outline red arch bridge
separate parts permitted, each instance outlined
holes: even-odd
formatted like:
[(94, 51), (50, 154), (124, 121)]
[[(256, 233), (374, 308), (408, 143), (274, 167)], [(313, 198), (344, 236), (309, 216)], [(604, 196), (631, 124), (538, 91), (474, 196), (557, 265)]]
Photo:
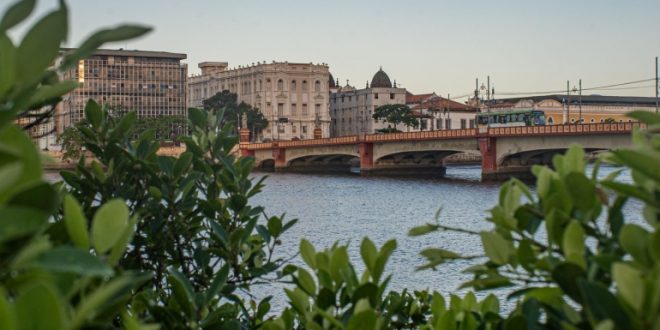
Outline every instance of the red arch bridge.
[(529, 176), (530, 167), (535, 164), (550, 164), (554, 154), (563, 153), (573, 143), (579, 144), (588, 152), (632, 146), (631, 131), (642, 123), (618, 123), (613, 124), (575, 124), (523, 127), (480, 128), (365, 135), (294, 141), (279, 141), (264, 143), (249, 143), (249, 131), (241, 130), (240, 155), (254, 157), (257, 168), (279, 171), (309, 173), (348, 172), (359, 167), (361, 175), (432, 176), (442, 176), (445, 172), (445, 158), (455, 153), (465, 153), (481, 156), (482, 179), (505, 179), (511, 176)]

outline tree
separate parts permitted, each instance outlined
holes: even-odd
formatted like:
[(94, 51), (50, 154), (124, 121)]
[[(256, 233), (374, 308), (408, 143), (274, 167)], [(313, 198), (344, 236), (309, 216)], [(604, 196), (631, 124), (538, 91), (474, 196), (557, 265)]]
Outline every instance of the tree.
[(403, 124), (408, 127), (418, 127), (420, 123), (411, 110), (407, 105), (401, 104), (388, 104), (376, 108), (372, 117), (377, 120), (383, 120), (383, 122), (387, 122), (394, 125), (394, 130), (396, 131), (397, 124)]
[(237, 104), (237, 95), (226, 90), (217, 93), (210, 98), (203, 101), (204, 110), (215, 112), (224, 111), (223, 121), (220, 125), (231, 124), (234, 129), (238, 128), (244, 114), (247, 118), (247, 128), (251, 131), (253, 135), (259, 134), (264, 128), (268, 126), (268, 121), (259, 110), (243, 102)]

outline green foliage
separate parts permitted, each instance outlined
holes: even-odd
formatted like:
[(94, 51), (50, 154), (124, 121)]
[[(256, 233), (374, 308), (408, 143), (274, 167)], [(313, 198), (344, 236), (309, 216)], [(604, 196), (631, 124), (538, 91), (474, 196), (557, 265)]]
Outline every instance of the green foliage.
[[(585, 175), (586, 164), (583, 150), (573, 145), (565, 155), (556, 155), (553, 162), (555, 170), (539, 166), (532, 168), (536, 178), (536, 195), (521, 181), (511, 180), (502, 186), (498, 205), (493, 208), (488, 219), (494, 226), (494, 230), (480, 233), (487, 262), (466, 269), (475, 277), (463, 286), (482, 290), (514, 285), (514, 292), (509, 296), (517, 302), (517, 308), (508, 318), (507, 323), (521, 317), (524, 324), (538, 328), (591, 328), (656, 329), (660, 324), (660, 259), (659, 244), (660, 210), (660, 177), (656, 168), (660, 162), (660, 146), (658, 132), (660, 116), (645, 112), (629, 114), (648, 125), (647, 129), (633, 132), (634, 149), (613, 150), (603, 157), (608, 162), (631, 169), (632, 184), (621, 183), (614, 178), (618, 172), (602, 180), (597, 180), (598, 162), (590, 176)], [(624, 219), (622, 210), (629, 199), (637, 199), (644, 204), (643, 216), (646, 222)], [(431, 224), (411, 230), (411, 235), (424, 234), (437, 230), (457, 230), (438, 224)]]
[(239, 127), (242, 120), (242, 116), (246, 115), (247, 123), (247, 128), (251, 131), (253, 135), (259, 134), (264, 128), (268, 126), (268, 121), (259, 110), (243, 102), (237, 104), (237, 94), (224, 90), (205, 100), (203, 102), (204, 109), (214, 112), (224, 111), (223, 119), (219, 126), (223, 127), (227, 124), (231, 124), (232, 127), (237, 128)]
[[(279, 268), (283, 262), (272, 255), (280, 238), (294, 222), (284, 223), (282, 217), (266, 217), (268, 223), (259, 225), (259, 219), (264, 216), (263, 208), (249, 206), (248, 200), (262, 188), (262, 181), (253, 183), (249, 176), (253, 161), (247, 158), (238, 159), (230, 153), (238, 139), (228, 135), (229, 129), (215, 130), (222, 121), (222, 111), (214, 114), (192, 108), (189, 115), (192, 136), (182, 138), (188, 150), (178, 158), (156, 155), (159, 145), (153, 138), (153, 131), (144, 132), (137, 140), (131, 140), (135, 116), (133, 112), (116, 119), (91, 100), (85, 109), (87, 117), (78, 127), (85, 147), (95, 159), (88, 168), (82, 160), (73, 172), (62, 172), (69, 193), (77, 199), (88, 217), (96, 211), (91, 238), (98, 253), (110, 252), (114, 244), (123, 238), (132, 237), (126, 253), (112, 254), (122, 269), (153, 273), (153, 277), (137, 295), (141, 300), (143, 319), (169, 325), (172, 329), (190, 324), (225, 326), (234, 322), (249, 324), (257, 321), (244, 306), (244, 302), (235, 294), (236, 290), (247, 289), (255, 282)], [(140, 216), (135, 231), (126, 232), (130, 214)], [(237, 304), (228, 311), (228, 306), (218, 304), (225, 298)], [(119, 204), (117, 197), (126, 202)]]
[(419, 121), (411, 110), (407, 105), (401, 104), (388, 104), (376, 108), (372, 116), (375, 120), (383, 120), (383, 122), (387, 122), (394, 125), (393, 129), (395, 133), (397, 130), (396, 128), (398, 124), (403, 124), (408, 127), (417, 127), (420, 125)]

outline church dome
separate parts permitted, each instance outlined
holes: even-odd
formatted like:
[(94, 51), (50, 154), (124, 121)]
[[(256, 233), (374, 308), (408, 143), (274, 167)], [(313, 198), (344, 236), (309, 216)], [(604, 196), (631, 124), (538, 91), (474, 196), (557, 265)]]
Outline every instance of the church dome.
[(392, 84), (390, 79), (387, 74), (383, 71), (381, 66), (379, 71), (373, 76), (370, 87), (373, 88), (392, 88)]
[(333, 76), (330, 72), (329, 75), (329, 86), (330, 88), (334, 88), (337, 87)]

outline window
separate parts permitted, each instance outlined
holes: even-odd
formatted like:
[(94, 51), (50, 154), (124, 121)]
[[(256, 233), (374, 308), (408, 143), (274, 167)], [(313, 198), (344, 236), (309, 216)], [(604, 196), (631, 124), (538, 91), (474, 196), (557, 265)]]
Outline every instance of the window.
[(293, 127), (292, 125), (292, 133), (295, 133), (293, 134), (297, 133), (297, 130), (295, 124)]
[(321, 106), (320, 104), (316, 104), (315, 107), (315, 114), (320, 115), (320, 110)]
[(307, 133), (307, 126), (305, 125), (303, 126), (302, 127), (302, 133), (305, 134)]
[(446, 129), (449, 129), (447, 130), (451, 129), (451, 119), (447, 118), (449, 119), (445, 119), (445, 125)]
[(390, 99), (394, 99), (394, 93), (390, 93)]
[(314, 86), (315, 92), (320, 92), (321, 88), (321, 84), (320, 81), (316, 80), (318, 81), (315, 81), (315, 88)]
[(308, 113), (308, 109), (307, 104), (302, 104), (302, 115), (307, 115)]
[(554, 124), (554, 121), (552, 117), (549, 117), (547, 122), (549, 122), (547, 123), (551, 125)]
[(467, 127), (466, 123), (466, 119), (461, 119), (460, 121), (461, 129), (465, 129)]
[(284, 114), (284, 104), (282, 103), (278, 103), (277, 107), (277, 111), (278, 117), (282, 117)]
[(296, 80), (292, 80), (290, 84), (290, 87), (291, 91), (296, 91), (297, 86), (296, 85)]
[(441, 130), (443, 125), (442, 126), (442, 122), (443, 124), (442, 119), (436, 119), (436, 128), (437, 130)]
[(282, 79), (279, 79), (277, 83), (277, 87), (278, 91), (283, 91), (284, 89), (284, 83)]
[(295, 115), (297, 111), (296, 106), (298, 106), (294, 103), (292, 103), (291, 106), (291, 115)]
[(302, 89), (304, 92), (308, 91), (308, 87), (307, 82), (308, 81), (304, 80), (302, 82)]
[(374, 99), (378, 99), (379, 97), (378, 98), (378, 93), (375, 93), (374, 95)]
[(475, 121), (474, 119), (470, 119), (469, 124), (469, 128), (475, 128)]
[(287, 132), (285, 130), (286, 125), (282, 124), (278, 124), (277, 127), (278, 125), (278, 133), (283, 133)]
[(422, 131), (427, 129), (428, 123), (427, 119), (424, 119), (420, 120), (420, 130), (422, 130)]

